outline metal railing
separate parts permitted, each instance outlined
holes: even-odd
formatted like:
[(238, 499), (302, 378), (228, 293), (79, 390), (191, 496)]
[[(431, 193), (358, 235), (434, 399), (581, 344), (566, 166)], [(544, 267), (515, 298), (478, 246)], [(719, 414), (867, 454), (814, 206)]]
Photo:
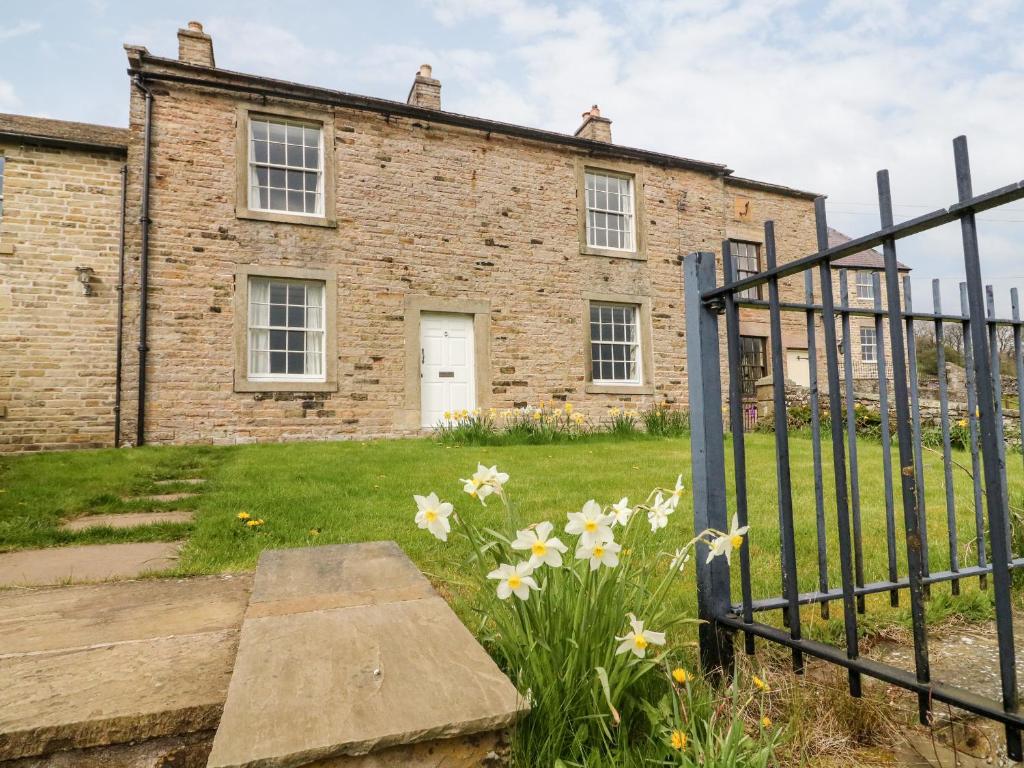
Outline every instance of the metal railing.
[[(1012, 319), (996, 318), (992, 290), (982, 284), (975, 214), (1024, 198), (1024, 182), (974, 196), (965, 137), (953, 141), (958, 200), (953, 206), (895, 225), (887, 170), (876, 174), (881, 228), (873, 234), (829, 248), (823, 197), (815, 202), (818, 252), (779, 264), (772, 221), (764, 225), (765, 272), (735, 280), (726, 239), (722, 247), (724, 285), (716, 286), (716, 259), (711, 252), (689, 254), (684, 263), (695, 530), (727, 530), (732, 511), (743, 526), (749, 522), (744, 403), (739, 378), (741, 309), (768, 313), (781, 566), (780, 594), (754, 599), (748, 546), (739, 551), (740, 603), (733, 604), (729, 567), (723, 558), (696, 557), (701, 656), (704, 668), (729, 670), (733, 663), (733, 633), (743, 631), (748, 654), (758, 636), (790, 647), (795, 672), (803, 672), (805, 654), (846, 667), (851, 695), (860, 697), (863, 674), (917, 693), (921, 723), (930, 723), (932, 702), (943, 702), (1005, 724), (1008, 756), (1021, 761), (1024, 714), (1019, 712), (1011, 602), (1011, 569), (1024, 566), (1012, 553), (997, 332), (1000, 326), (1010, 326), (1018, 391), (1024, 381), (1019, 304), (1016, 291), (1011, 291)], [(990, 575), (995, 608), (1001, 702), (931, 678), (924, 604), (931, 585), (948, 581), (956, 594), (963, 579), (975, 578), (987, 589)], [(856, 426), (851, 317), (874, 319), (884, 499), (885, 519), (886, 579), (865, 582), (860, 472)], [(782, 313), (802, 313), (809, 360), (809, 400), (817, 558), (814, 564), (798, 564), (794, 515), (812, 515), (811, 509), (794, 507), (783, 348)], [(930, 572), (915, 324), (931, 323), (936, 344), (949, 568)], [(956, 221), (960, 223), (966, 279), (961, 286), (961, 314), (943, 313), (937, 281), (933, 285), (933, 312), (913, 310), (909, 279), (900, 280), (896, 241)], [(951, 325), (963, 332), (970, 451), (973, 473), (972, 564), (961, 563), (956, 501), (953, 494), (951, 422), (945, 355), (945, 333)], [(901, 591), (909, 593), (914, 651), (913, 672), (860, 656), (857, 617), (866, 611), (866, 596), (888, 592), (891, 605), (898, 605)], [(840, 303), (834, 301), (834, 261), (880, 245), (884, 254), (885, 302), (878, 273), (873, 274), (874, 302), (872, 307), (850, 307), (845, 274), (839, 275)], [(800, 607), (817, 604), (825, 617), (832, 602), (842, 602), (844, 648), (803, 637)], [(735, 477), (735, 506), (728, 510), (719, 339), (719, 315), (724, 314), (728, 362), (728, 419)], [(840, 585), (830, 586), (823, 439), (827, 431), (830, 449), (835, 519)], [(780, 280), (804, 274), (804, 301), (781, 301)], [(816, 569), (817, 590), (800, 593), (798, 585), (799, 566)], [(896, 525), (902, 525), (907, 573), (899, 573)], [(755, 620), (756, 613), (780, 609), (783, 628)], [(745, 290), (767, 284), (767, 300), (742, 299)], [(818, 271), (818, 296), (814, 290), (813, 271)], [(819, 388), (819, 366), (827, 388)], [(901, 503), (902, 521), (898, 523), (896, 504)], [(896, 456), (890, 435), (896, 432)]]

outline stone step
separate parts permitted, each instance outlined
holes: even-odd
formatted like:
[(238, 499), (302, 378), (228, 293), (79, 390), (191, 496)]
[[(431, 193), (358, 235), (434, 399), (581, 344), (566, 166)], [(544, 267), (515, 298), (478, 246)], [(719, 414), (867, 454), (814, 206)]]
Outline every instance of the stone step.
[(66, 521), (60, 525), (61, 530), (70, 531), (78, 531), (101, 527), (108, 527), (121, 529), (147, 526), (162, 523), (188, 523), (193, 521), (194, 513), (190, 511), (181, 511), (109, 514), (99, 515), (89, 515)]
[(79, 586), (20, 589), (0, 592), (0, 707), (0, 764), (25, 759), (25, 766), (200, 765), (208, 753), (226, 693), (237, 644), (238, 632), (252, 583), (251, 574), (183, 579), (154, 579)]
[(171, 478), (154, 481), (154, 485), (160, 486), (169, 485), (201, 485), (207, 481), (203, 478)]
[(500, 744), (504, 732), (527, 708), (516, 689), (405, 554), (392, 541), (262, 552), (252, 595), (241, 630), (239, 648), (220, 725), (215, 737), (207, 768), (242, 768), (246, 766), (405, 766), (478, 765)]
[(122, 497), (122, 502), (135, 502), (139, 501), (156, 502), (173, 502), (194, 497), (198, 495), (196, 492), (186, 491), (188, 492), (178, 492), (137, 496), (133, 497)]
[(73, 546), (11, 552), (0, 554), (0, 587), (51, 585), (73, 582), (100, 581), (118, 578), (132, 578), (151, 572), (174, 568), (182, 542), (154, 542)]

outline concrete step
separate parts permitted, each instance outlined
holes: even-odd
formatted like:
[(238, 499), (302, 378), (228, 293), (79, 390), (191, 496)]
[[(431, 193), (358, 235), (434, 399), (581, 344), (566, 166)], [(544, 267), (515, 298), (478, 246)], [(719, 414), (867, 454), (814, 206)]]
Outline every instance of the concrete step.
[(501, 744), (504, 732), (527, 708), (517, 691), (415, 566), (393, 541), (262, 552), (256, 574), (253, 593), (242, 625), (239, 647), (222, 717), (209, 759), (208, 768), (242, 768), (246, 766), (402, 766), (478, 765)]
[(188, 523), (193, 521), (194, 513), (190, 511), (171, 511), (167, 512), (130, 513), (95, 515), (88, 515), (66, 521), (60, 525), (61, 530), (70, 531), (80, 531), (100, 527), (108, 527), (121, 529), (147, 526), (162, 523)]
[(151, 572), (174, 568), (182, 542), (154, 542), (74, 546), (18, 551), (0, 554), (0, 587), (54, 585), (72, 582), (89, 582), (120, 578), (132, 578)]
[(202, 765), (208, 753), (226, 693), (237, 644), (238, 631), (251, 587), (251, 573), (228, 576), (133, 581), (79, 586), (23, 589), (0, 592), (0, 707), (0, 764), (51, 766), (69, 768), (73, 766)]
[(176, 492), (172, 493), (146, 495), (131, 497), (122, 497), (121, 501), (128, 502), (146, 501), (151, 502), (173, 502), (194, 497), (198, 495), (196, 492)]

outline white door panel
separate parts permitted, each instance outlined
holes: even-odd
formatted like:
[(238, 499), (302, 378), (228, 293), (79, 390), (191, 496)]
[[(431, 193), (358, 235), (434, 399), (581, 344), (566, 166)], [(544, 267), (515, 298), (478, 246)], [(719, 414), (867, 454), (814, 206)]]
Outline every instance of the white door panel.
[(786, 374), (787, 378), (797, 384), (805, 387), (809, 386), (810, 382), (809, 356), (807, 349), (797, 349), (791, 348), (786, 350)]
[(472, 410), (476, 407), (475, 386), (473, 317), (469, 315), (438, 313), (422, 313), (420, 317), (421, 327), (421, 380), (422, 426), (435, 427), (443, 420), (444, 413), (465, 410)]

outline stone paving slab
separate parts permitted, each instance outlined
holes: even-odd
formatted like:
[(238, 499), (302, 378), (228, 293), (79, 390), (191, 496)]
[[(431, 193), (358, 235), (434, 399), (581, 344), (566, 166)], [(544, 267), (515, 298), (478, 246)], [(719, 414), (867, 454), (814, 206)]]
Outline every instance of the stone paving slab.
[(100, 581), (117, 578), (133, 578), (149, 572), (169, 569), (176, 564), (181, 542), (153, 542), (73, 546), (11, 552), (0, 554), (0, 587), (19, 586), (53, 585), (74, 582)]
[(190, 511), (170, 511), (168, 512), (129, 513), (95, 515), (89, 515), (66, 521), (60, 526), (61, 530), (70, 531), (79, 531), (97, 527), (128, 528), (138, 527), (163, 523), (188, 523), (193, 521), (194, 513)]
[(167, 485), (200, 485), (206, 482), (205, 478), (168, 478), (170, 479), (165, 479), (154, 481), (154, 485), (160, 486)]
[[(209, 768), (288, 768), (312, 763), (380, 752), (398, 746), (499, 731), (511, 725), (526, 708), (516, 689), (393, 541), (263, 552), (258, 566), (252, 597), (241, 632), (239, 649), (223, 715), (208, 763)], [(417, 760), (405, 765), (427, 765)]]
[(122, 497), (121, 501), (128, 502), (144, 501), (153, 502), (173, 502), (194, 497), (198, 495), (194, 492), (188, 491), (183, 492), (179, 492), (160, 494), (143, 495), (132, 497)]
[(225, 698), (237, 644), (238, 632), (252, 579), (243, 575), (175, 580), (152, 580), (57, 588), (36, 588), (0, 593), (0, 740), (0, 761), (38, 756), (48, 766), (68, 757), (67, 765), (78, 765), (82, 757), (71, 750), (211, 731), (216, 727)]

